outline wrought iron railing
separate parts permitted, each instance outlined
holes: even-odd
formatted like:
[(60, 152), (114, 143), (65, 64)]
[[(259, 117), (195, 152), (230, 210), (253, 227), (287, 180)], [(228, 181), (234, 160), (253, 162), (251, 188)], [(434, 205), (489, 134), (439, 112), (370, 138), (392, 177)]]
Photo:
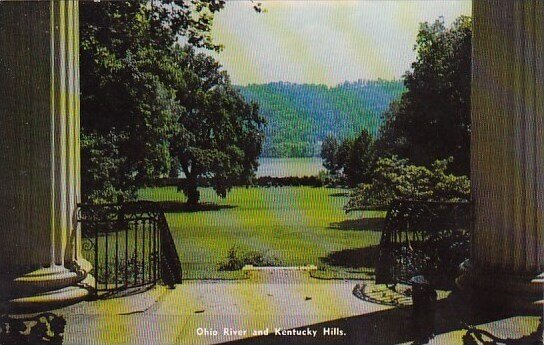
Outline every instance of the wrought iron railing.
[(438, 285), (448, 284), (457, 273), (459, 264), (470, 256), (471, 204), (467, 202), (444, 202), (401, 200), (393, 201), (388, 210), (381, 237), (378, 262), (376, 269), (376, 283), (393, 284), (401, 282), (406, 282), (415, 275), (423, 275)]
[(94, 265), (91, 273), (95, 280), (94, 290), (97, 295), (104, 292), (111, 293), (124, 290), (154, 285), (161, 279), (168, 285), (173, 285), (181, 282), (181, 267), (176, 249), (167, 223), (163, 213), (159, 206), (153, 202), (142, 201), (115, 204), (79, 205), (78, 220), (81, 225), (84, 255)]

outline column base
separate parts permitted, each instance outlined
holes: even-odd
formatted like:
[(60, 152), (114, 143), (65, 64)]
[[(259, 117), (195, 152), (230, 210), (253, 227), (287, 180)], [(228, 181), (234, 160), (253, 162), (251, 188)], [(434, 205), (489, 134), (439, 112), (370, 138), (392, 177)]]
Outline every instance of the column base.
[(0, 313), (5, 314), (31, 313), (55, 309), (79, 302), (83, 300), (89, 296), (91, 290), (85, 286), (93, 286), (94, 278), (87, 273), (90, 269), (90, 264), (85, 260), (81, 260), (71, 269), (57, 265), (39, 269), (12, 279), (0, 278), (0, 297), (1, 295)]
[(456, 283), (459, 288), (462, 295), (469, 299), (469, 301), (480, 308), (502, 311), (521, 312), (535, 313), (540, 315), (543, 311), (543, 306), (537, 302), (543, 299), (544, 292), (541, 286), (532, 282), (535, 277), (516, 274), (508, 274), (482, 270), (474, 267), (468, 259), (460, 265), (461, 275), (456, 279)]

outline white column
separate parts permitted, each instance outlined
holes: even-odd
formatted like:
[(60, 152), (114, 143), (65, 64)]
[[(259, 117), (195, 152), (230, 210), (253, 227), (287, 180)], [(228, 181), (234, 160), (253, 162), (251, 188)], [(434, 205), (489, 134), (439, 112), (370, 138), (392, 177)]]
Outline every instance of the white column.
[(474, 293), (492, 298), (504, 305), (509, 304), (513, 306), (530, 305), (532, 301), (542, 297), (541, 288), (530, 283), (544, 268), (544, 20), (544, 2), (539, 0), (510, 1), (496, 0), (473, 0), (473, 39), (471, 173), (474, 208), (474, 223), (471, 266), (458, 281), (462, 287), (470, 287)]
[(76, 220), (76, 206), (79, 199), (79, 139), (78, 0), (46, 0), (34, 1), (0, 2), (0, 247), (0, 297), (4, 309), (33, 307), (44, 308), (79, 300), (87, 295), (87, 291), (76, 285), (86, 278), (90, 265), (81, 257), (79, 232)]

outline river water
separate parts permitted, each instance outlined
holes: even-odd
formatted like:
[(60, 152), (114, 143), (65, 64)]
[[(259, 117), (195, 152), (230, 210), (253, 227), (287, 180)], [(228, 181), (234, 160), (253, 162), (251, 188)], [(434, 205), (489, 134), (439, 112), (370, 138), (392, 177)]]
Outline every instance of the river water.
[(267, 158), (263, 157), (259, 159), (259, 167), (256, 174), (257, 177), (268, 176), (274, 177), (301, 176), (306, 176), (317, 175), (320, 171), (324, 170), (322, 163), (322, 159), (318, 157), (304, 158)]
[[(261, 157), (259, 160), (259, 166), (255, 176), (260, 177), (266, 176), (277, 177), (282, 177), (297, 176), (297, 177), (317, 175), (319, 172), (324, 170), (322, 163), (322, 159), (318, 157), (304, 158), (273, 158)], [(179, 177), (184, 178), (185, 176), (183, 172), (180, 172)]]

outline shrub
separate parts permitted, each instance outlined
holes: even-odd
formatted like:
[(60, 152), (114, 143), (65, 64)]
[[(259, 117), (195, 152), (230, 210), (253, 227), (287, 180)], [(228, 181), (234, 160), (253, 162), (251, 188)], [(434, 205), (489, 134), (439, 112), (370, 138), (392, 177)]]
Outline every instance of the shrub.
[(231, 271), (238, 270), (242, 269), (245, 265), (251, 265), (260, 267), (269, 266), (281, 266), (282, 262), (275, 256), (272, 256), (267, 253), (263, 254), (257, 251), (249, 251), (243, 250), (235, 245), (229, 249), (227, 256), (227, 261), (219, 263), (219, 271)]
[(336, 187), (340, 185), (340, 183), (338, 175), (332, 174), (330, 172), (326, 171), (320, 171), (317, 176), (320, 182), (321, 186), (334, 187)]
[[(254, 179), (250, 182), (244, 181), (239, 181), (232, 184), (235, 186), (246, 186), (272, 187), (295, 186), (303, 186), (320, 187), (326, 184), (330, 179), (324, 181), (325, 176), (320, 173), (319, 175), (303, 176), (288, 176), (282, 177), (262, 176)], [(171, 186), (179, 187), (185, 184), (185, 178), (164, 178), (155, 180), (147, 185), (158, 187)], [(211, 187), (211, 180), (208, 178), (198, 178), (198, 185), (201, 187)]]
[(470, 180), (465, 176), (457, 176), (447, 173), (448, 165), (452, 162), (452, 158), (435, 161), (430, 168), (412, 165), (405, 159), (400, 159), (394, 156), (390, 158), (382, 158), (378, 160), (371, 184), (360, 184), (352, 193), (348, 202), (345, 207), (346, 212), (367, 208), (387, 208), (392, 201), (400, 199), (407, 200), (436, 201), (468, 201), (470, 197)]

